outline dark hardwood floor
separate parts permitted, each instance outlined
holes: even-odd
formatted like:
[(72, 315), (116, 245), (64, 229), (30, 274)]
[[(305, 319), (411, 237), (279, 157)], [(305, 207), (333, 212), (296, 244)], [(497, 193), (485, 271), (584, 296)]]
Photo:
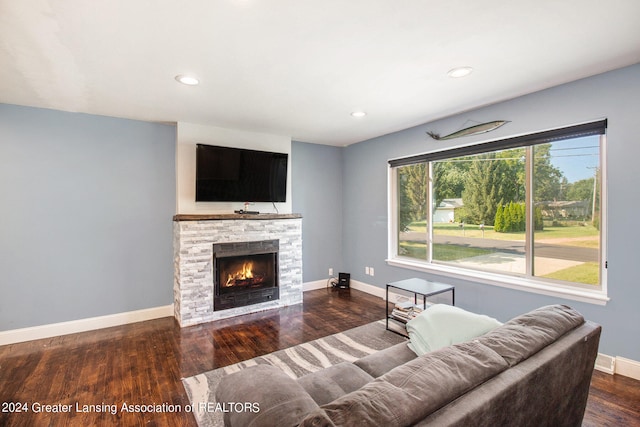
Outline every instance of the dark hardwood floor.
[[(384, 302), (378, 298), (359, 291), (335, 291), (317, 290), (304, 293), (304, 304), (234, 318), (181, 329), (172, 318), (167, 318), (0, 347), (0, 426), (82, 426), (95, 425), (196, 426), (195, 419), (184, 409), (190, 405), (180, 379), (365, 324), (384, 317)], [(584, 426), (640, 426), (640, 381), (594, 372)], [(123, 411), (123, 405), (165, 405), (162, 412), (143, 413), (133, 406), (133, 412)]]

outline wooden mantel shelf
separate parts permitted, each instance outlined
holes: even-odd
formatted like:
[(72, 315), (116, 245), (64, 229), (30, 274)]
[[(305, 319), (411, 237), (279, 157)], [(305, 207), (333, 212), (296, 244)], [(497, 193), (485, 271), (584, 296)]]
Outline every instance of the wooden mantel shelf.
[(274, 214), (270, 213), (260, 214), (237, 214), (178, 214), (173, 216), (173, 221), (195, 221), (218, 220), (263, 220), (286, 219), (293, 219), (302, 218), (302, 214)]

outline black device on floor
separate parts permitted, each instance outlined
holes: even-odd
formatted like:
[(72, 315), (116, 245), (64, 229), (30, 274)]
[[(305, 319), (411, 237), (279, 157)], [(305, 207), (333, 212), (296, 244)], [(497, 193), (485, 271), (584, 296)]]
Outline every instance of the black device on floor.
[(338, 280), (336, 287), (343, 289), (348, 289), (350, 286), (350, 274), (348, 273), (339, 273)]

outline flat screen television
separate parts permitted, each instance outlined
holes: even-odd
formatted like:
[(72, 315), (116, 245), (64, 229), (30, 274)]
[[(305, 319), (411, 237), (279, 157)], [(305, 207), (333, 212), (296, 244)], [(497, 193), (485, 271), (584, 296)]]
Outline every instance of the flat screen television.
[(196, 151), (196, 202), (286, 202), (286, 187), (288, 154), (245, 149), (197, 144)]

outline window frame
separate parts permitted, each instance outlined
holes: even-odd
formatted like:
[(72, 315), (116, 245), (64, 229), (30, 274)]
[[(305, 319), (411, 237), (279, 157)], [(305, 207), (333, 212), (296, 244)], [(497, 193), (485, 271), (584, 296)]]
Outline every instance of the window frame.
[[(605, 305), (609, 299), (607, 289), (607, 186), (606, 133), (607, 119), (520, 136), (478, 143), (389, 160), (388, 171), (388, 256), (386, 261), (388, 265), (496, 286), (601, 305)], [(596, 290), (587, 285), (551, 280), (531, 275), (530, 266), (531, 247), (534, 243), (533, 230), (530, 214), (532, 208), (532, 159), (525, 165), (526, 177), (527, 220), (526, 243), (527, 271), (525, 275), (512, 275), (482, 270), (477, 270), (434, 262), (431, 255), (433, 238), (432, 216), (428, 218), (427, 237), (427, 261), (398, 255), (399, 242), (397, 229), (399, 224), (398, 203), (398, 167), (421, 163), (428, 163), (427, 207), (432, 205), (433, 190), (432, 161), (450, 159), (466, 155), (519, 147), (531, 147), (543, 143), (581, 137), (589, 135), (599, 135), (601, 179), (600, 188), (600, 284)]]

